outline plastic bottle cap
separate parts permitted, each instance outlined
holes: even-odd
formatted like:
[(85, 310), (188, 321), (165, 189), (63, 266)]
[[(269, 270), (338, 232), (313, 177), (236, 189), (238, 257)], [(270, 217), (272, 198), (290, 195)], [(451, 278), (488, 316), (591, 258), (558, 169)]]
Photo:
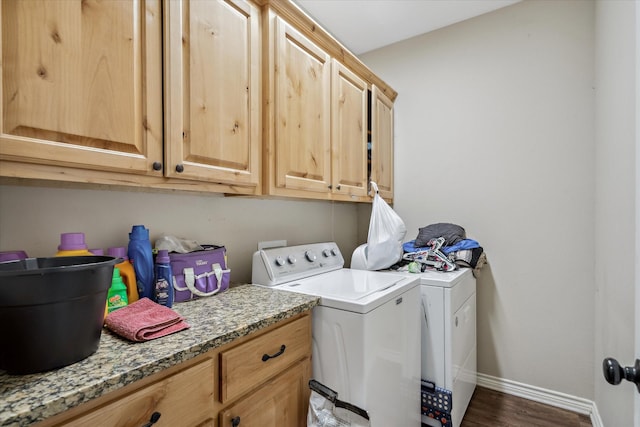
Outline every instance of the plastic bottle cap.
[(58, 250), (87, 250), (88, 248), (85, 242), (85, 237), (84, 233), (78, 232), (72, 233), (62, 233), (60, 237), (61, 241), (60, 245), (58, 246)]
[(110, 256), (117, 258), (121, 258), (126, 261), (127, 259), (128, 261), (127, 253), (127, 249), (124, 247), (112, 247), (107, 249), (107, 255)]
[(159, 249), (156, 258), (156, 263), (161, 263), (166, 264), (170, 263), (170, 258), (168, 252), (168, 250), (164, 249)]
[(0, 262), (18, 260), (26, 259), (28, 257), (25, 251), (19, 250), (15, 250), (17, 251), (6, 251), (0, 252)]
[(134, 225), (130, 234), (129, 232), (129, 237), (130, 239), (141, 240), (148, 240), (149, 238), (149, 230), (144, 227), (144, 225)]

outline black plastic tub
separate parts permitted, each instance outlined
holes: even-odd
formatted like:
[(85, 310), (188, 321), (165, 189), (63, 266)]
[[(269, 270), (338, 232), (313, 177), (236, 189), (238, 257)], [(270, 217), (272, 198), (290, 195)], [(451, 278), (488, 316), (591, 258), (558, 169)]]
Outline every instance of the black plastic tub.
[(122, 259), (106, 256), (76, 256), (70, 257), (36, 258), (0, 263), (0, 368), (11, 374), (26, 374), (45, 371), (69, 365), (90, 356), (97, 350), (101, 335), (108, 290), (111, 284), (113, 268)]

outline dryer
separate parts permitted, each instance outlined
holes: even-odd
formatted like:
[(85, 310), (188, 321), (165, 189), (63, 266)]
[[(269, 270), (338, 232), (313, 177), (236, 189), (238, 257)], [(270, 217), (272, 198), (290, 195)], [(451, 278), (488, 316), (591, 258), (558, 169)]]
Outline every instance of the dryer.
[[(421, 308), (422, 313), (421, 328), (421, 378), (433, 382), (438, 386), (452, 392), (452, 406), (451, 415), (453, 427), (459, 427), (477, 384), (476, 300), (476, 281), (470, 269), (465, 268), (449, 272), (429, 271), (417, 274), (405, 272), (401, 274), (420, 278)], [(423, 415), (422, 421), (425, 425), (440, 427), (441, 422)]]

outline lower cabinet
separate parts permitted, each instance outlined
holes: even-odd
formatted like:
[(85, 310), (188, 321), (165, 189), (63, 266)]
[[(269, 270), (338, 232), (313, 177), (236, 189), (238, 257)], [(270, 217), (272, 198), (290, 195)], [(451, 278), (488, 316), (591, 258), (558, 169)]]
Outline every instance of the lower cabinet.
[(81, 426), (96, 425), (108, 427), (170, 426), (215, 427), (255, 426), (266, 427), (299, 427), (305, 425), (310, 392), (307, 384), (311, 376), (311, 314), (306, 312), (229, 343), (181, 364), (177, 365), (39, 423), (37, 427), (60, 426)]
[(273, 379), (267, 382), (257, 390), (249, 394), (221, 412), (219, 416), (220, 427), (298, 427), (306, 425), (306, 421), (308, 402), (308, 380), (310, 368), (310, 362), (308, 358)]

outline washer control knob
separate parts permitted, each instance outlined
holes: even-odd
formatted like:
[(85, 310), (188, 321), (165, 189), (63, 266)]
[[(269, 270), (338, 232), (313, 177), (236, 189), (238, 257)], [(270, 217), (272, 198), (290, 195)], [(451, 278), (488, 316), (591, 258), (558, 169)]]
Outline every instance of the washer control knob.
[(285, 260), (280, 256), (279, 256), (275, 258), (275, 264), (278, 266), (283, 266), (285, 264)]
[(322, 252), (322, 253), (324, 257), (328, 257), (331, 256), (331, 251), (328, 249), (324, 249)]
[(331, 248), (331, 253), (333, 256), (337, 256), (339, 254), (339, 250), (337, 248), (333, 248), (332, 250)]
[(297, 260), (294, 255), (289, 255), (287, 259), (287, 260), (289, 263), (290, 264), (295, 264)]
[(306, 259), (310, 262), (314, 262), (316, 259), (317, 258), (315, 254), (311, 251), (306, 251), (305, 254)]

